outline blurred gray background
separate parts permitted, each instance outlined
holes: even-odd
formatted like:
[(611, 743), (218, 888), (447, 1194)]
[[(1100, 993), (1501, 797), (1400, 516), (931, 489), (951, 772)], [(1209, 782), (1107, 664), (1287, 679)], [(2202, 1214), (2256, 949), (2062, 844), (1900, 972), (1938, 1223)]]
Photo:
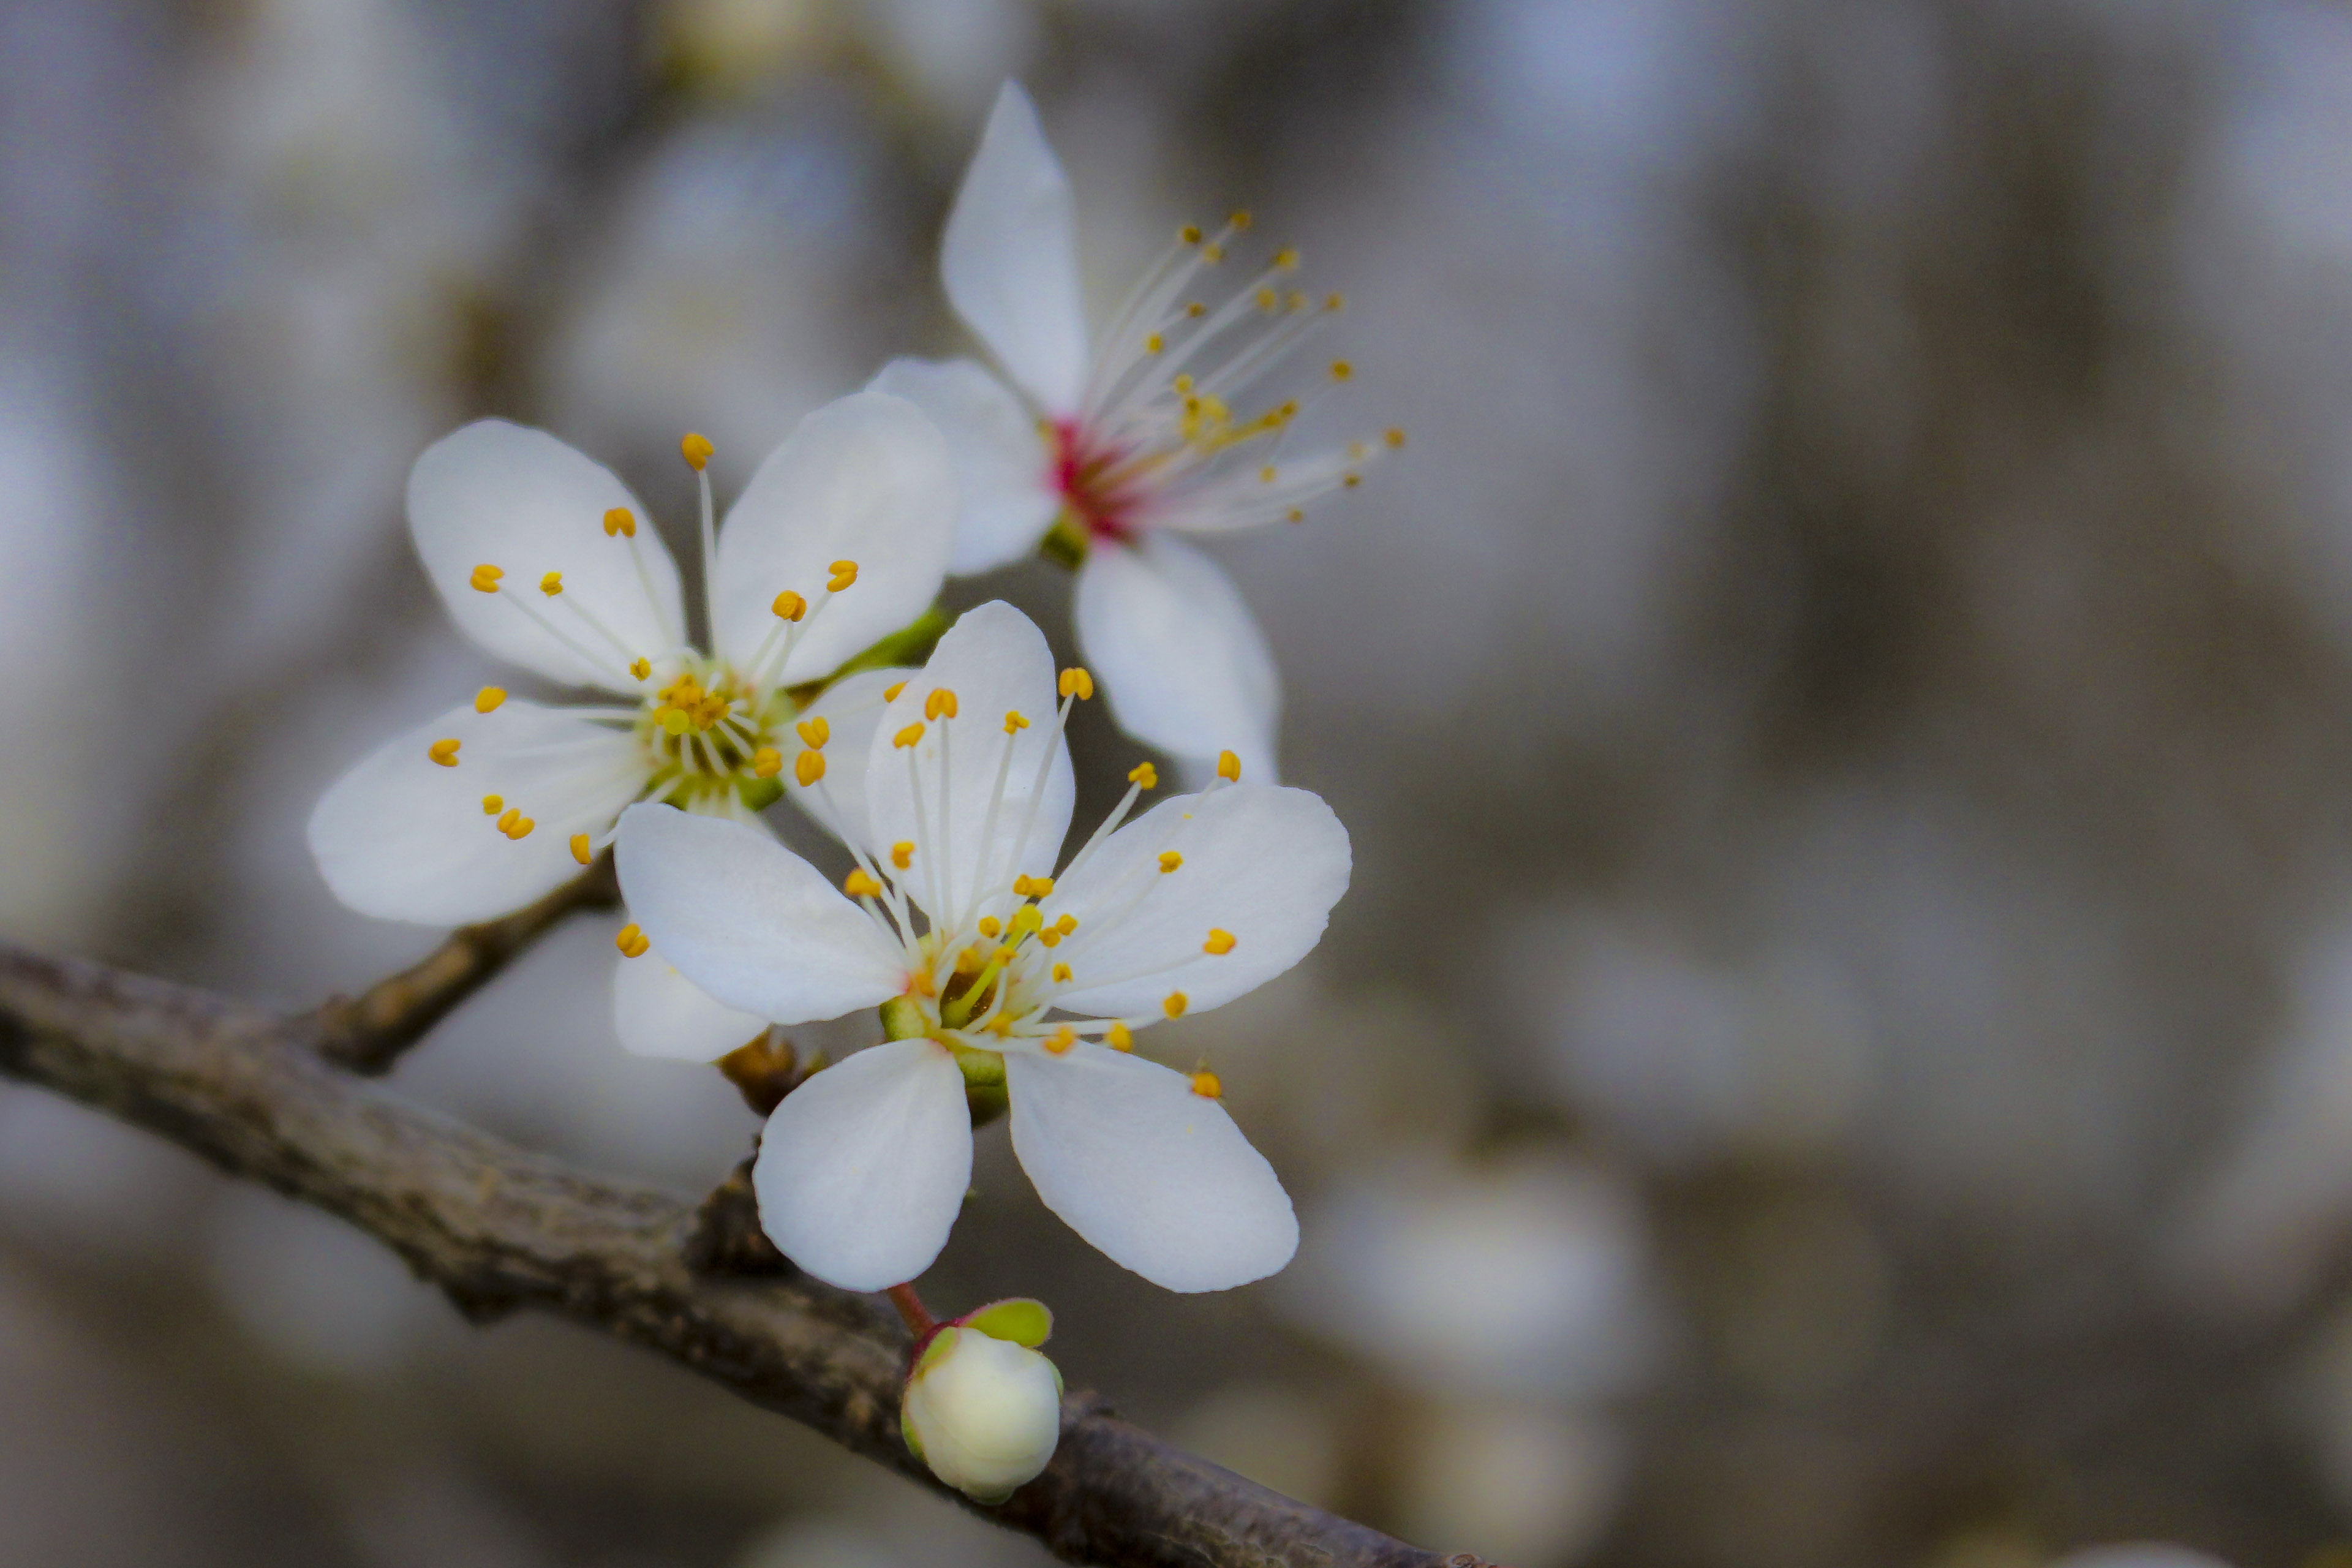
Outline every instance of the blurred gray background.
[[(1358, 876), (1321, 951), (1276, 987), (1158, 1036), (1163, 1059), (1206, 1056), (1302, 1205), (1307, 1247), (1284, 1277), (1224, 1297), (1171, 1298), (1116, 1269), (1042, 1211), (995, 1133), (983, 1138), (979, 1197), (929, 1287), (940, 1306), (1035, 1292), (1061, 1313), (1060, 1364), (1135, 1416), (1269, 1484), (1428, 1544), (1537, 1568), (2035, 1568), (2090, 1542), (2168, 1538), (2247, 1568), (2352, 1565), (2352, 15), (2338, 5), (1980, 0), (0, 0), (0, 932), (298, 1005), (363, 984), (434, 940), (335, 907), (301, 847), (310, 803), (358, 755), (490, 677), (435, 608), (399, 523), (405, 468), (428, 440), (487, 412), (541, 424), (619, 467), (680, 542), (691, 512), (677, 435), (709, 433), (726, 494), (796, 418), (900, 352), (962, 349), (932, 268), (945, 202), (1000, 79), (1030, 84), (1078, 187), (1087, 286), (1104, 309), (1177, 225), (1244, 204), (1351, 305), (1336, 342), (1361, 367), (1343, 419), (1412, 438), (1359, 492), (1225, 549), (1285, 668), (1288, 776), (1328, 795), (1356, 837)], [(541, 1321), (476, 1331), (355, 1236), (62, 1102), (0, 1087), (0, 1562), (179, 1568), (886, 1568), (1038, 1563), (1042, 1553), (659, 1364)], [(398, 1088), (533, 1146), (692, 1191), (739, 1159), (754, 1123), (715, 1071), (623, 1057), (604, 1010), (613, 921), (581, 921), (452, 1020), (401, 1069)], [(1011, 596), (1067, 647), (1067, 577), (1041, 563), (954, 586), (955, 604)], [(1089, 820), (1135, 752), (1094, 712), (1077, 736)]]

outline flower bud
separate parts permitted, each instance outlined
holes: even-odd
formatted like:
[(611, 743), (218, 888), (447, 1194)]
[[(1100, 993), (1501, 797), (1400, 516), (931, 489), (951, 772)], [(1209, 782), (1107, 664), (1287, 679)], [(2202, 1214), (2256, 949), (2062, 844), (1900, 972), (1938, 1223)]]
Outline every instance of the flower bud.
[(908, 1381), (902, 1400), (902, 1427), (908, 1446), (941, 1479), (981, 1503), (999, 1503), (1046, 1468), (1058, 1443), (1062, 1379), (1051, 1361), (1032, 1347), (1044, 1340), (1052, 1320), (1042, 1305), (1028, 1300), (994, 1303), (940, 1330), (925, 1347)]

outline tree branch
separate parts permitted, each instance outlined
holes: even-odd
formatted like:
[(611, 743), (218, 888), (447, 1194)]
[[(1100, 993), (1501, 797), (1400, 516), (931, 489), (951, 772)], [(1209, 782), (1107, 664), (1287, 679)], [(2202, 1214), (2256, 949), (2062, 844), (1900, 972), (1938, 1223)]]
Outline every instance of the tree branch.
[[(234, 1175), (261, 1183), (345, 1219), (389, 1247), (471, 1319), (486, 1322), (520, 1307), (545, 1310), (655, 1351), (935, 1490), (945, 1490), (902, 1446), (896, 1406), (906, 1335), (873, 1301), (788, 1272), (736, 1279), (697, 1275), (683, 1254), (697, 1224), (692, 1206), (665, 1193), (595, 1179), (403, 1101), (334, 1068), (318, 1051), (319, 1017), (287, 1017), (202, 991), (0, 944), (0, 1073), (62, 1093), (174, 1141)], [(1049, 1469), (1003, 1505), (974, 1511), (1038, 1538), (1064, 1561), (1160, 1568), (1485, 1568), (1475, 1556), (1444, 1559), (1267, 1491), (1117, 1420), (1096, 1395), (1076, 1392), (1065, 1402), (1062, 1442)], [(443, 953), (341, 1008), (357, 1021), (338, 1039), (407, 1043), (493, 970), (516, 939), (461, 933)], [(583, 879), (513, 920), (549, 922), (584, 902)], [(387, 1064), (398, 1052), (381, 1045), (337, 1052)], [(469, 959), (444, 958), (466, 941), (478, 944)]]
[(458, 929), (420, 963), (374, 984), (357, 998), (334, 997), (310, 1016), (316, 1048), (334, 1063), (367, 1076), (385, 1075), (431, 1028), (541, 937), (575, 910), (613, 908), (620, 900), (612, 855), (607, 851), (585, 872), (523, 909), (497, 920)]

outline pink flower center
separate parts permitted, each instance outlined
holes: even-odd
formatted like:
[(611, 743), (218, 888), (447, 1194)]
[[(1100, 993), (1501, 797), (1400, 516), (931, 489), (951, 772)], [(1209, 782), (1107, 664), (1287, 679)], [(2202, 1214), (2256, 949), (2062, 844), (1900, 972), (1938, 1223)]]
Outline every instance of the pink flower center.
[(1052, 425), (1051, 480), (1070, 514), (1089, 535), (1131, 544), (1136, 538), (1144, 495), (1137, 481), (1139, 476), (1129, 452), (1087, 430), (1075, 419), (1063, 419)]

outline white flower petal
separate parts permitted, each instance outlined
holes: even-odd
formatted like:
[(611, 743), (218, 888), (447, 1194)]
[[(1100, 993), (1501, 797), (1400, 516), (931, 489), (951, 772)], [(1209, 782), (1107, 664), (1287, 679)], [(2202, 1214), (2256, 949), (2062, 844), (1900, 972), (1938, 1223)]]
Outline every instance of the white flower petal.
[(1050, 456), (1031, 415), (1013, 393), (987, 370), (968, 359), (940, 362), (902, 357), (886, 365), (870, 384), (872, 389), (902, 396), (922, 409), (937, 425), (947, 443), (961, 497), (949, 570), (958, 575), (980, 573), (1016, 561), (1034, 549), (1059, 510), (1061, 499), (1049, 469)]
[[(392, 742), (362, 762), (326, 793), (309, 819), (307, 839), (324, 879), (342, 903), (371, 916), (436, 925), (468, 924), (518, 909), (581, 872), (568, 842), (574, 833), (602, 834), (647, 782), (644, 758), (634, 736), (559, 710), (510, 699), (485, 715), (469, 702)], [(520, 840), (500, 832), (499, 823), (509, 806), (535, 824)], [(439, 765), (429, 754), (436, 742), (457, 740), (454, 766)], [(486, 797), (496, 795), (500, 808), (485, 811)]]
[[(885, 691), (919, 675), (919, 669), (893, 668), (865, 671), (843, 679), (826, 689), (796, 721), (823, 718), (830, 730), (824, 752), (828, 769), (816, 785), (803, 785), (790, 764), (782, 774), (786, 795), (821, 826), (845, 843), (874, 848), (866, 795), (872, 738), (886, 710)], [(836, 806), (844, 820), (834, 819)]]
[(652, 943), (693, 983), (728, 1005), (782, 1025), (830, 1018), (880, 1003), (902, 991), (906, 978), (898, 946), (816, 870), (761, 830), (646, 803), (623, 813), (617, 841), (618, 869), (626, 903)]
[[(945, 918), (1009, 887), (1017, 873), (1050, 874), (1067, 828), (1076, 792), (1066, 745), (1055, 732), (1056, 668), (1045, 637), (1021, 612), (998, 600), (968, 611), (941, 639), (929, 663), (887, 708), (871, 742), (866, 788), (875, 841), (882, 848), (905, 841), (917, 847), (901, 885), (928, 912)], [(929, 693), (941, 688), (955, 694), (959, 714), (951, 720), (926, 720)], [(920, 724), (920, 740), (909, 748), (895, 744), (907, 727)], [(1020, 712), (1029, 725), (1008, 736), (1006, 713)], [(1035, 793), (1043, 763), (1044, 791)]]
[(807, 1272), (845, 1289), (876, 1290), (914, 1279), (929, 1267), (944, 1245), (970, 1185), (972, 1143), (962, 1076), (947, 1048), (929, 1039), (908, 1039), (873, 1047), (814, 1075), (782, 1100), (767, 1122), (752, 1176), (763, 1228), (782, 1253)]
[(1202, 552), (1164, 532), (1153, 531), (1134, 548), (1097, 540), (1080, 571), (1075, 596), (1075, 619), (1082, 654), (1102, 686), (1118, 725), (1138, 739), (1191, 763), (1211, 762), (1223, 750), (1235, 752), (1247, 781), (1276, 783), (1274, 740), (1280, 700), (1276, 667), (1255, 619), (1227, 574)]
[(1007, 82), (1000, 92), (947, 222), (942, 254), (943, 285), (957, 312), (989, 346), (1014, 381), (1029, 391), (1051, 415), (1074, 414), (1085, 389), (1088, 360), (1076, 255), (1074, 205), (1068, 181), (1042, 132), (1034, 105), (1017, 83)]
[[(845, 397), (809, 414), (763, 462), (724, 521), (717, 550), (715, 620), (718, 648), (740, 667), (785, 626), (772, 611), (778, 594), (790, 589), (804, 596), (809, 615), (780, 679), (787, 686), (820, 678), (912, 620), (930, 605), (945, 576), (958, 502), (955, 478), (944, 439), (924, 413), (902, 398), (868, 391)], [(856, 581), (837, 595), (826, 592), (831, 563), (839, 559), (857, 563)]]
[(613, 990), (614, 1026), (623, 1047), (638, 1056), (698, 1061), (715, 1061), (761, 1036), (767, 1027), (765, 1019), (726, 1006), (687, 979), (655, 949), (635, 957), (618, 959)]
[[(490, 418), (470, 424), (429, 447), (417, 459), (409, 477), (407, 505), (412, 536), (428, 575), (460, 628), (486, 649), (558, 680), (634, 693), (639, 689), (625, 668), (638, 656), (656, 662), (680, 644), (684, 626), (677, 570), (643, 507), (613, 472), (545, 432)], [(604, 518), (615, 508), (629, 510), (637, 523), (635, 537), (606, 533)], [(496, 592), (483, 593), (469, 584), (477, 565), (498, 566), (505, 574)], [(560, 573), (562, 592), (551, 597), (541, 586), (548, 573)]]
[(1013, 1149), (1046, 1205), (1110, 1258), (1165, 1289), (1187, 1293), (1227, 1289), (1271, 1275), (1289, 1262), (1299, 1236), (1292, 1206), (1269, 1163), (1251, 1146), (1219, 1102), (1196, 1093), (1188, 1076), (1130, 1055), (1081, 1042), (1064, 1056), (1006, 1056)]
[[(1330, 909), (1349, 884), (1351, 851), (1345, 829), (1320, 797), (1304, 790), (1244, 784), (1202, 795), (1172, 796), (1114, 834), (1061, 879), (1041, 910), (1048, 923), (1068, 911), (1080, 924), (1056, 954), (1072, 967), (1076, 988), (1056, 998), (1061, 1008), (1100, 1016), (1158, 1015), (1171, 992), (1183, 992), (1189, 1011), (1203, 1011), (1241, 996), (1292, 966), (1319, 942)], [(1213, 930), (1234, 938), (1223, 953), (1207, 952)], [(1169, 852), (1181, 858), (1174, 870), (1161, 869)]]

